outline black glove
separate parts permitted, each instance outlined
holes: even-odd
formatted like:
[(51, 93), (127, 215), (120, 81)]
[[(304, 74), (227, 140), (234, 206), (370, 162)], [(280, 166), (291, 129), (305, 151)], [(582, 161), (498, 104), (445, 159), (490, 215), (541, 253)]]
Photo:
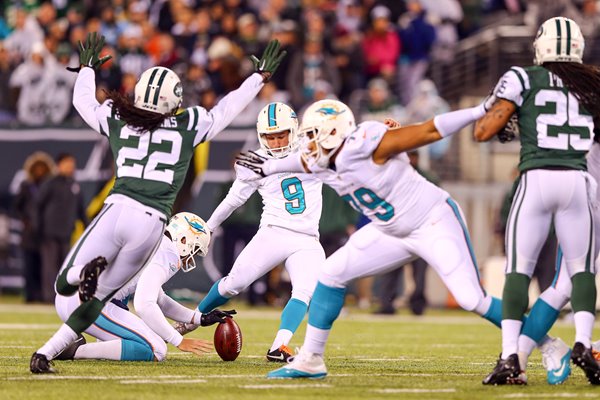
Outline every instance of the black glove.
[(236, 156), (236, 160), (235, 163), (250, 170), (258, 175), (262, 177), (266, 176), (262, 169), (264, 162), (267, 161), (267, 158), (260, 155), (253, 151), (247, 152), (242, 152)]
[(255, 71), (262, 74), (264, 83), (268, 81), (274, 73), (287, 53), (287, 51), (280, 51), (280, 44), (278, 40), (271, 40), (268, 44), (261, 57), (260, 60), (255, 56), (251, 54), (250, 58), (255, 67)]
[(216, 309), (201, 315), (201, 321), (200, 325), (204, 327), (219, 323), (225, 322), (225, 318), (230, 317), (235, 314), (237, 314), (235, 310), (224, 311)]
[(80, 66), (75, 68), (73, 67), (67, 67), (66, 69), (73, 72), (79, 72), (82, 67), (90, 67), (94, 69), (97, 69), (106, 62), (112, 58), (112, 56), (108, 55), (101, 58), (98, 56), (104, 45), (105, 39), (103, 35), (98, 36), (96, 32), (93, 32), (88, 34), (86, 40), (85, 45), (79, 42), (79, 54)]
[(519, 133), (519, 124), (517, 114), (513, 112), (513, 114), (503, 129), (497, 133), (498, 140), (502, 143), (511, 142)]

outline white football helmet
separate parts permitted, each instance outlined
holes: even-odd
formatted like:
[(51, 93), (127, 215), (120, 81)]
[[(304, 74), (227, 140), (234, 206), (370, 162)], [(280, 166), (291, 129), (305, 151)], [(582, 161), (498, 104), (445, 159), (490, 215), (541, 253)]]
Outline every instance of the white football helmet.
[(174, 215), (167, 226), (166, 229), (177, 248), (180, 257), (183, 263), (181, 268), (184, 272), (188, 272), (195, 268), (196, 264), (194, 258), (196, 254), (203, 257), (207, 254), (211, 236), (210, 231), (207, 229), (205, 221), (193, 213), (187, 212), (181, 212)]
[(533, 45), (535, 53), (534, 62), (537, 66), (547, 62), (571, 62), (582, 63), (582, 58), (585, 44), (583, 35), (578, 25), (573, 20), (563, 17), (554, 17), (544, 22), (539, 28), (535, 39)]
[(176, 73), (169, 69), (164, 67), (152, 67), (142, 73), (134, 88), (134, 106), (140, 109), (161, 114), (171, 114), (178, 109), (181, 104), (183, 91), (180, 79)]
[[(261, 148), (269, 155), (276, 158), (282, 158), (286, 156), (297, 148), (299, 143), (298, 132), (298, 119), (296, 114), (292, 108), (285, 104), (280, 102), (273, 102), (264, 107), (259, 113), (257, 121), (257, 135)], [(266, 139), (265, 135), (283, 132), (289, 130), (288, 139), (288, 145), (277, 148), (270, 148)]]
[[(305, 162), (310, 165), (313, 162), (322, 167), (327, 167), (329, 159), (342, 144), (344, 140), (352, 131), (356, 129), (355, 118), (350, 108), (345, 104), (337, 100), (326, 99), (315, 102), (308, 107), (303, 116), (300, 131), (300, 135), (307, 138), (302, 155)], [(314, 147), (312, 150), (307, 146), (314, 142)], [(325, 153), (323, 150), (329, 150)]]

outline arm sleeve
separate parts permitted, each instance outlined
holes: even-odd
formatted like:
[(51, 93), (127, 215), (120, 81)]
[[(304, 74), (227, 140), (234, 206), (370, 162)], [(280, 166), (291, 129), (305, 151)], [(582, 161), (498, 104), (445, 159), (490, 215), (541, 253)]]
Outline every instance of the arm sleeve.
[(165, 341), (178, 347), (184, 337), (176, 331), (168, 322), (162, 312), (158, 304), (159, 297), (162, 290), (162, 286), (169, 278), (167, 271), (159, 263), (151, 262), (145, 269), (139, 279), (134, 299), (134, 304), (136, 312), (149, 327)]
[(512, 102), (519, 107), (523, 104), (523, 92), (529, 88), (529, 79), (524, 69), (520, 67), (513, 66), (501, 77), (495, 89), (495, 94), (497, 98), (501, 98)]
[(295, 172), (302, 173), (306, 172), (302, 164), (300, 152), (296, 152), (282, 159), (269, 159), (264, 163), (262, 168), (265, 175), (271, 175), (276, 173), (291, 172)]
[(93, 69), (88, 67), (83, 67), (79, 72), (74, 86), (73, 101), (73, 105), (83, 119), (93, 130), (108, 137), (108, 124), (106, 119), (111, 113), (110, 100), (101, 105), (96, 98), (96, 94), (95, 73)]
[(216, 208), (207, 222), (209, 230), (213, 231), (223, 223), (232, 213), (236, 209), (245, 203), (252, 194), (257, 190), (259, 181), (255, 181), (247, 182), (236, 179), (230, 189), (227, 195)]
[(191, 108), (190, 115), (199, 116), (193, 123), (191, 130), (196, 130), (196, 135), (194, 141), (194, 146), (212, 139), (226, 127), (230, 124), (233, 119), (254, 99), (264, 85), (262, 76), (258, 73), (254, 73), (244, 81), (240, 87), (224, 96), (210, 111), (198, 106)]
[(191, 323), (200, 323), (201, 312), (192, 310), (180, 304), (176, 301), (167, 295), (161, 289), (158, 299), (157, 303), (160, 308), (165, 316), (178, 322)]

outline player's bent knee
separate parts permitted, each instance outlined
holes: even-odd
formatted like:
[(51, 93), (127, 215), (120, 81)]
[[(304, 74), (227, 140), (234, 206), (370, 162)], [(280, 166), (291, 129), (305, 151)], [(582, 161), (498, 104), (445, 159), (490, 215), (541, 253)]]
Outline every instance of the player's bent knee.
[[(121, 360), (126, 361), (153, 361), (156, 356), (157, 360), (159, 357), (155, 355), (154, 349), (147, 343), (134, 340), (123, 339), (122, 342), (121, 356)], [(162, 360), (166, 355), (166, 345), (164, 345), (165, 350), (163, 351)]]
[(167, 347), (166, 343), (162, 342), (158, 343), (154, 343), (154, 356), (156, 360), (156, 361), (161, 362), (165, 360), (167, 355)]
[(475, 311), (480, 303), (484, 301), (484, 296), (476, 293), (470, 290), (466, 290), (458, 292), (453, 294), (458, 305), (463, 309), (467, 311)]
[(298, 289), (300, 290), (294, 289), (292, 291), (291, 298), (296, 299), (306, 304), (309, 304), (312, 297), (313, 291), (314, 293), (314, 287), (313, 290), (303, 289)]
[(227, 276), (220, 281), (218, 286), (219, 294), (225, 297), (229, 298), (237, 296), (240, 292), (247, 288), (248, 284), (241, 284), (240, 282), (236, 282), (237, 279)]

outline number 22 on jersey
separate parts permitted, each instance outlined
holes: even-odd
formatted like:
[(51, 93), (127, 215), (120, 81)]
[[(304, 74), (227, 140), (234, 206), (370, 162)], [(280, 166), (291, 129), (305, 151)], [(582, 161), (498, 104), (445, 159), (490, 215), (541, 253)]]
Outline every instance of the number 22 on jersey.
[[(124, 145), (119, 149), (116, 161), (118, 177), (129, 177), (163, 182), (169, 184), (173, 184), (174, 174), (174, 170), (168, 167), (173, 167), (179, 160), (181, 154), (182, 140), (181, 136), (177, 131), (163, 130), (157, 130), (153, 132), (147, 132), (138, 136), (138, 142), (137, 147), (133, 147)], [(124, 126), (120, 133), (120, 139), (125, 140), (138, 135), (135, 132)], [(159, 145), (163, 143), (170, 144), (170, 151), (161, 151), (155, 150), (150, 152), (150, 148), (151, 144)]]

